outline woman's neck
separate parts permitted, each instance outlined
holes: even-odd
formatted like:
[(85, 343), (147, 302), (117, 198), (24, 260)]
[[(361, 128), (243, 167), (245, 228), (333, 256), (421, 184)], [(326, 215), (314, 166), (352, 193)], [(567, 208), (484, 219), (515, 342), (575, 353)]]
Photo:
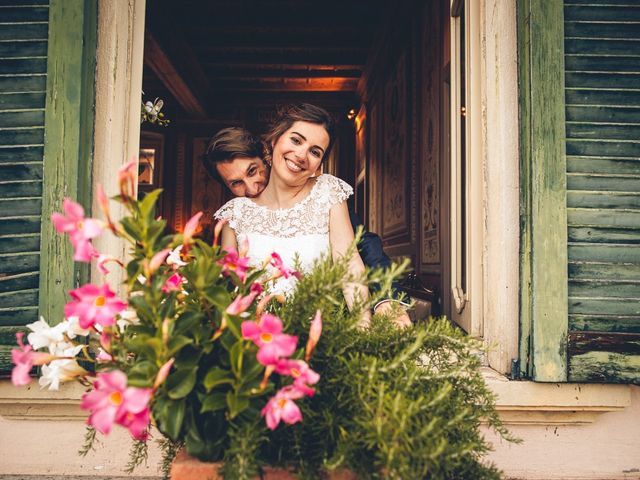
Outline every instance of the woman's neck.
[(272, 175), (270, 180), (263, 192), (256, 199), (257, 203), (272, 209), (285, 209), (293, 207), (297, 203), (305, 198), (313, 184), (313, 180), (309, 179), (301, 185), (287, 185), (280, 179)]

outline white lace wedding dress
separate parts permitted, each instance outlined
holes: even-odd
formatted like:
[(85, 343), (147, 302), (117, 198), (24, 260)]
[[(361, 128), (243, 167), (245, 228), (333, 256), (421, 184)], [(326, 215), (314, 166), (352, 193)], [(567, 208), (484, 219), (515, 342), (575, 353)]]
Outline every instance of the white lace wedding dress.
[[(287, 267), (293, 268), (297, 258), (302, 273), (309, 271), (316, 259), (330, 251), (329, 234), (329, 212), (332, 206), (346, 200), (353, 192), (352, 187), (340, 179), (328, 174), (318, 176), (309, 194), (291, 208), (273, 210), (257, 204), (251, 199), (244, 197), (234, 198), (219, 209), (213, 216), (217, 220), (226, 219), (236, 234), (239, 246), (247, 238), (249, 246), (248, 255), (253, 266), (260, 267), (266, 259), (270, 257), (272, 252), (278, 253)], [(287, 279), (280, 277), (269, 291), (275, 294), (282, 293), (288, 296), (295, 288), (295, 277)]]

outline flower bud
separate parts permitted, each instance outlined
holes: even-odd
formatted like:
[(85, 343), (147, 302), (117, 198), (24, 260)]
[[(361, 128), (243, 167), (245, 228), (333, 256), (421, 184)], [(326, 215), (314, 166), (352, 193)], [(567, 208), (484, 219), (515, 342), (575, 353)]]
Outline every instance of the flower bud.
[(321, 335), (322, 330), (322, 326), (321, 311), (318, 309), (314, 318), (311, 323), (310, 328), (308, 341), (306, 346), (305, 355), (305, 360), (308, 362), (318, 342)]

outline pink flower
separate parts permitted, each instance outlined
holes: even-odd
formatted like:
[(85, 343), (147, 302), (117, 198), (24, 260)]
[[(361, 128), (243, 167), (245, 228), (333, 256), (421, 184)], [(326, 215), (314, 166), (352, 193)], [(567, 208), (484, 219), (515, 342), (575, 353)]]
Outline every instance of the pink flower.
[(318, 342), (321, 335), (322, 330), (322, 326), (321, 311), (318, 309), (314, 318), (311, 323), (310, 327), (309, 336), (305, 351), (305, 360), (308, 362)]
[(184, 227), (183, 232), (183, 245), (186, 245), (191, 242), (192, 239), (197, 230), (199, 223), (199, 221), (203, 214), (203, 212), (198, 212), (192, 217), (188, 220)]
[(212, 244), (214, 246), (216, 246), (221, 233), (224, 226), (227, 222), (227, 220), (225, 219), (221, 219), (223, 220), (218, 221), (215, 226), (214, 229), (214, 236)]
[(114, 423), (122, 425), (128, 428), (133, 437), (140, 440), (145, 440), (149, 421), (149, 404), (152, 394), (152, 389), (146, 388), (127, 387), (127, 377), (123, 372), (116, 370), (106, 373), (99, 373), (94, 383), (94, 389), (83, 395), (80, 407), (91, 412), (88, 423), (101, 433), (108, 434)]
[(279, 254), (274, 251), (271, 255), (272, 259), (271, 260), (271, 265), (278, 270), (279, 274), (287, 278), (293, 276), (297, 278), (301, 278), (301, 274), (299, 272), (289, 268), (285, 266)]
[(110, 229), (115, 230), (115, 227), (111, 218), (110, 214), (109, 203), (109, 199), (104, 191), (102, 184), (98, 184), (97, 191), (97, 200), (101, 210), (103, 214), (107, 220), (108, 225)]
[(89, 240), (98, 236), (103, 230), (102, 223), (98, 220), (84, 217), (84, 210), (81, 205), (65, 197), (63, 204), (65, 215), (57, 213), (53, 213), (51, 217), (54, 226), (59, 233), (68, 233), (72, 244), (74, 248), (74, 260), (84, 262), (90, 262), (92, 257), (98, 255)]
[(156, 390), (165, 381), (169, 374), (172, 366), (175, 360), (176, 359), (172, 358), (166, 362), (161, 366), (155, 379), (153, 389)]
[(73, 299), (65, 305), (65, 317), (77, 316), (79, 319), (79, 324), (81, 328), (92, 328), (96, 323), (105, 327), (115, 324), (115, 315), (123, 310), (127, 307), (127, 303), (115, 297), (115, 293), (105, 284), (99, 287), (92, 284), (87, 284), (79, 288), (68, 292)]
[(31, 345), (24, 345), (23, 340), (24, 332), (17, 332), (16, 335), (17, 342), (20, 348), (11, 350), (12, 361), (16, 366), (12, 369), (11, 380), (14, 386), (21, 386), (29, 384), (31, 380), (29, 374), (34, 365), (44, 365), (57, 357), (48, 353), (40, 352), (34, 352)]
[(294, 387), (298, 390), (309, 396), (313, 396), (316, 391), (308, 386), (318, 383), (320, 375), (311, 369), (307, 363), (301, 360), (280, 359), (276, 364), (275, 370), (277, 374), (291, 376), (294, 380)]
[(146, 261), (145, 270), (145, 274), (147, 278), (149, 278), (164, 264), (165, 260), (171, 251), (172, 250), (168, 248), (160, 251), (155, 254), (150, 260)]
[(125, 201), (130, 197), (134, 196), (137, 180), (137, 170), (138, 162), (136, 158), (133, 159), (119, 168), (117, 172), (118, 181), (120, 188), (120, 193)]
[(162, 288), (162, 292), (167, 293), (177, 291), (181, 291), (183, 282), (184, 282), (184, 278), (177, 273), (172, 274), (166, 281)]
[(293, 424), (302, 420), (302, 415), (300, 410), (293, 400), (302, 398), (303, 393), (291, 386), (287, 386), (278, 391), (275, 396), (270, 399), (262, 410), (260, 414), (266, 418), (266, 422), (269, 429), (273, 430), (277, 427), (281, 420), (288, 424)]
[(97, 258), (97, 266), (100, 271), (105, 275), (109, 274), (109, 270), (105, 267), (107, 263), (112, 262), (122, 265), (122, 263), (118, 259), (113, 256), (106, 254), (100, 254), (95, 251), (93, 256)]
[(230, 305), (225, 310), (227, 314), (234, 315), (238, 315), (242, 313), (248, 309), (251, 305), (255, 299), (263, 290), (262, 286), (259, 283), (255, 282), (250, 286), (250, 292), (247, 296), (238, 295)]
[(256, 357), (261, 364), (266, 365), (273, 365), (282, 357), (288, 357), (294, 353), (297, 343), (297, 337), (282, 333), (283, 326), (281, 320), (277, 317), (271, 314), (265, 313), (260, 318), (259, 322), (247, 321), (243, 322), (241, 326), (242, 334), (243, 338), (253, 341), (260, 348)]
[(233, 271), (243, 283), (244, 282), (249, 268), (249, 257), (240, 256), (236, 250), (232, 248), (226, 248), (227, 253), (218, 263), (224, 266), (222, 270), (223, 274), (228, 274)]

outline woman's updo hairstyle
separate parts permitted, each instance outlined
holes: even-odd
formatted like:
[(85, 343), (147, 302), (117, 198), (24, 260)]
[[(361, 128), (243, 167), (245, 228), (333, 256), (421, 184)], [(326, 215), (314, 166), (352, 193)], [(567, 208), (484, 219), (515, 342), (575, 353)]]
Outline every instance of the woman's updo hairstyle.
[(294, 123), (299, 121), (311, 123), (323, 126), (329, 136), (329, 144), (325, 150), (322, 160), (326, 158), (330, 152), (335, 140), (335, 123), (332, 117), (327, 111), (320, 107), (311, 104), (303, 103), (301, 104), (289, 105), (279, 109), (269, 131), (263, 137), (266, 152), (265, 159), (267, 163), (271, 164), (272, 147), (283, 134), (292, 127)]

